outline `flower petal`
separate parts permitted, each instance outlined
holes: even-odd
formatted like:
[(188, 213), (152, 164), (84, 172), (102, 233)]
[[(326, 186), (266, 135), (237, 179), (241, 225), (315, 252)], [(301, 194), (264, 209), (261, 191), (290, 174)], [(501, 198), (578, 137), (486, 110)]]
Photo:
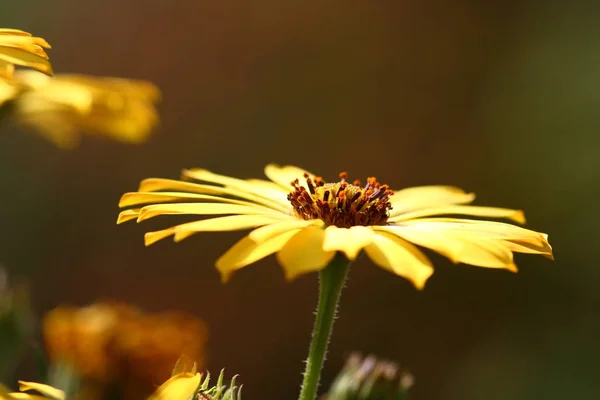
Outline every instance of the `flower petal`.
[(213, 172), (203, 169), (182, 170), (182, 176), (187, 178), (219, 184), (229, 188), (237, 189), (237, 190), (257, 196), (267, 201), (280, 203), (279, 205), (287, 207), (289, 210), (290, 204), (285, 193), (281, 191), (265, 190), (264, 185), (257, 185), (252, 182), (213, 173)]
[(416, 226), (430, 230), (436, 230), (470, 232), (493, 239), (500, 239), (524, 241), (532, 244), (536, 243), (542, 247), (547, 241), (547, 235), (542, 233), (506, 223), (494, 221), (485, 221), (468, 219), (450, 218), (425, 218), (423, 219), (412, 220), (395, 223), (395, 225), (402, 226)]
[[(40, 395), (24, 393), (20, 392), (15, 392), (7, 394), (11, 397), (6, 397), (6, 399), (7, 400), (23, 399), (26, 400), (48, 400), (48, 397)], [(0, 395), (0, 399), (4, 400), (5, 398)]]
[(372, 243), (365, 247), (365, 251), (371, 260), (378, 265), (392, 272), (409, 280), (419, 290), (423, 289), (426, 281), (433, 274), (433, 268), (429, 259), (418, 249), (408, 242), (394, 235), (384, 232), (377, 232), (373, 239)]
[(287, 188), (282, 187), (274, 182), (261, 179), (247, 179), (246, 182), (250, 183), (273, 193), (279, 193), (287, 197), (287, 195), (292, 191), (286, 187)]
[(265, 207), (259, 206), (252, 206), (232, 204), (214, 203), (184, 203), (168, 204), (147, 205), (140, 210), (137, 223), (160, 215), (179, 215), (183, 214), (196, 215), (240, 214), (254, 214), (277, 215), (282, 215), (281, 213)]
[(325, 230), (319, 227), (313, 226), (308, 226), (295, 234), (282, 248), (277, 255), (277, 259), (284, 269), (285, 279), (291, 280), (302, 274), (323, 269), (331, 260), (335, 255), (335, 251), (327, 251), (323, 250), (323, 243), (325, 236)]
[(42, 48), (49, 48), (49, 44), (45, 40), (41, 38), (29, 36), (15, 35), (11, 35), (9, 36), (5, 35), (0, 37), (0, 46), (6, 46), (19, 48), (44, 58), (48, 60), (48, 56)]
[(428, 248), (446, 256), (455, 263), (463, 263), (482, 267), (507, 269), (516, 272), (516, 266), (514, 265), (512, 253), (507, 246), (500, 240), (494, 240), (467, 232), (435, 230), (421, 228), (413, 226), (379, 226), (372, 229), (388, 232), (420, 246)]
[(199, 373), (194, 374), (190, 373), (181, 373), (172, 377), (160, 386), (155, 393), (150, 396), (149, 400), (189, 400), (195, 395), (200, 385), (201, 377)]
[(141, 181), (138, 191), (143, 192), (150, 192), (166, 190), (171, 191), (177, 191), (208, 194), (234, 196), (273, 208), (285, 212), (291, 212), (292, 207), (284, 196), (285, 202), (280, 201), (281, 195), (268, 198), (255, 195), (250, 192), (238, 189), (207, 185), (160, 178), (149, 178)]
[(221, 274), (222, 281), (226, 283), (234, 272), (248, 265), (280, 250), (290, 238), (300, 231), (300, 229), (294, 229), (280, 233), (261, 242), (256, 242), (247, 236), (239, 241), (217, 260), (216, 267)]
[(407, 188), (396, 191), (389, 199), (392, 206), (390, 213), (391, 217), (410, 211), (418, 210), (431, 207), (437, 207), (455, 204), (466, 204), (472, 202), (476, 196), (472, 193), (466, 193), (460, 188), (449, 186), (422, 186), (418, 187)]
[(500, 218), (507, 218), (512, 220), (521, 224), (525, 223), (524, 211), (505, 208), (457, 205), (449, 205), (451, 206), (434, 207), (413, 211), (397, 215), (388, 219), (389, 222), (397, 222), (438, 215), (445, 215), (458, 214), (481, 217)]
[(18, 47), (4, 46), (0, 45), (0, 59), (14, 64), (35, 69), (49, 75), (53, 74), (50, 62), (46, 58)]
[(280, 166), (276, 164), (270, 164), (265, 167), (264, 172), (269, 179), (288, 191), (291, 192), (293, 188), (291, 184), (295, 179), (299, 179), (300, 185), (305, 186), (304, 175), (308, 174), (311, 179), (315, 179), (315, 175), (298, 167), (289, 165), (285, 166)]
[(346, 257), (350, 260), (354, 260), (363, 248), (371, 243), (375, 234), (371, 229), (371, 227), (359, 226), (354, 226), (350, 228), (339, 228), (333, 225), (325, 228), (325, 236), (323, 246), (324, 251), (340, 251), (345, 253)]
[(320, 220), (307, 220), (296, 219), (288, 221), (283, 221), (264, 226), (260, 228), (256, 229), (249, 233), (248, 237), (256, 242), (260, 242), (266, 240), (271, 237), (283, 232), (293, 229), (306, 228), (304, 227), (313, 226), (322, 227), (324, 223)]
[(508, 240), (504, 242), (511, 251), (516, 252), (532, 254), (539, 254), (544, 256), (554, 261), (554, 258), (552, 248), (548, 242), (546, 241), (540, 245), (536, 243), (516, 241), (510, 241)]
[(19, 29), (9, 28), (0, 28), (0, 35), (11, 35), (28, 36), (32, 36), (32, 34), (28, 32)]
[(23, 381), (19, 381), (19, 390), (24, 391), (33, 390), (38, 392), (53, 399), (60, 400), (64, 400), (66, 397), (64, 391), (60, 390), (48, 385), (32, 382)]
[(120, 212), (117, 220), (117, 224), (121, 224), (122, 223), (130, 220), (137, 219), (139, 215), (141, 208), (136, 208), (138, 209), (131, 209)]
[(283, 219), (288, 219), (293, 217), (282, 215), (265, 216), (263, 215), (233, 215), (208, 219), (181, 224), (164, 230), (145, 233), (145, 243), (147, 247), (157, 241), (174, 234), (174, 240), (177, 242), (181, 241), (196, 233), (211, 231), (230, 231), (241, 230), (269, 224), (277, 223)]
[(255, 204), (245, 201), (221, 197), (201, 194), (177, 192), (131, 192), (123, 194), (119, 203), (119, 207), (126, 207), (143, 204), (160, 203), (187, 200), (209, 200), (234, 204), (247, 205), (253, 205)]

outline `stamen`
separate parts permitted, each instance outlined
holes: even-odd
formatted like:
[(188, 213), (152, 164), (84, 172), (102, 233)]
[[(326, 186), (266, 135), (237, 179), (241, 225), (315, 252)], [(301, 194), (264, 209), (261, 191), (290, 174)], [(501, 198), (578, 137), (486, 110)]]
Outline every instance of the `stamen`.
[(315, 219), (323, 220), (327, 226), (332, 225), (347, 228), (358, 225), (386, 225), (391, 205), (388, 198), (393, 194), (388, 185), (383, 185), (374, 177), (369, 177), (365, 186), (361, 188), (360, 180), (354, 180), (352, 184), (347, 182), (348, 175), (345, 171), (339, 174), (340, 181), (336, 183), (327, 183), (320, 177), (310, 178), (309, 174), (304, 174), (305, 186), (300, 185), (298, 178), (292, 181), (293, 190), (287, 197), (294, 209), (296, 215), (306, 220)]

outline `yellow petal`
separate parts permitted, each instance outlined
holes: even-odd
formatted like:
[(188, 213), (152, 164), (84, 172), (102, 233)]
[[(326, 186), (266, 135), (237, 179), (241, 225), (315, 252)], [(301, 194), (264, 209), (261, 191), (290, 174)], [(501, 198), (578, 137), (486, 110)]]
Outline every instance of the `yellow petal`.
[(172, 377), (160, 386), (155, 393), (150, 396), (148, 400), (190, 400), (196, 393), (200, 385), (201, 377), (199, 373), (194, 374), (190, 373), (181, 373)]
[(157, 231), (147, 232), (144, 236), (144, 240), (145, 246), (149, 246), (153, 244), (174, 234), (175, 233), (175, 229), (176, 228), (173, 227), (169, 228)]
[(500, 218), (507, 218), (524, 225), (525, 221), (524, 213), (520, 210), (516, 210), (504, 208), (490, 207), (455, 205), (449, 206), (433, 207), (400, 214), (394, 217), (389, 218), (388, 222), (398, 222), (438, 215), (445, 215), (458, 214), (481, 217)]
[(239, 241), (217, 260), (216, 265), (217, 270), (221, 273), (222, 281), (226, 283), (234, 272), (248, 265), (280, 250), (290, 238), (301, 229), (292, 229), (269, 238), (261, 242), (255, 242), (247, 236)]
[(325, 228), (325, 236), (323, 246), (324, 251), (339, 251), (343, 252), (349, 260), (354, 260), (363, 248), (371, 243), (375, 234), (369, 227), (361, 226), (354, 226), (350, 228), (339, 228), (333, 225)]
[(243, 215), (235, 215), (231, 216), (221, 217), (187, 223), (163, 230), (145, 233), (145, 243), (147, 247), (157, 241), (175, 234), (174, 240), (178, 242), (198, 232), (215, 231), (230, 231), (246, 229), (268, 224), (278, 223), (283, 218), (292, 218), (283, 216)]
[(168, 190), (169, 191), (179, 191), (206, 194), (222, 195), (238, 197), (247, 200), (279, 210), (283, 212), (291, 212), (292, 208), (289, 202), (285, 199), (287, 203), (283, 203), (275, 197), (267, 198), (255, 195), (250, 192), (238, 189), (200, 184), (189, 182), (185, 182), (167, 179), (152, 178), (141, 181), (138, 191), (143, 192), (148, 192)]
[(118, 217), (117, 224), (121, 224), (122, 223), (130, 220), (137, 219), (139, 215), (140, 209), (138, 208), (139, 209), (135, 209), (125, 210), (121, 212), (120, 213)]
[(554, 260), (552, 249), (550, 245), (547, 241), (541, 244), (528, 242), (514, 241), (510, 241), (506, 240), (506, 245), (508, 249), (514, 252), (526, 253), (531, 254), (539, 254), (544, 256), (552, 260)]
[(128, 207), (133, 205), (159, 203), (176, 201), (191, 200), (208, 200), (224, 202), (233, 204), (248, 205), (255, 205), (249, 202), (216, 196), (197, 194), (193, 193), (173, 192), (130, 192), (125, 194), (120, 198), (119, 207)]
[(49, 46), (47, 42), (44, 39), (35, 37), (27, 36), (12, 35), (10, 36), (0, 36), (0, 46), (6, 46), (17, 47), (27, 51), (38, 55), (48, 60), (48, 57), (43, 48), (44, 47), (48, 48)]
[(276, 202), (283, 206), (289, 208), (290, 204), (284, 191), (269, 190), (262, 184), (257, 185), (253, 182), (217, 174), (204, 169), (182, 170), (182, 176), (193, 179), (218, 184), (260, 197), (271, 202)]
[(384, 232), (377, 232), (372, 243), (365, 247), (365, 251), (371, 260), (378, 265), (392, 272), (409, 280), (419, 290), (423, 289), (426, 281), (433, 274), (433, 268), (429, 259), (418, 249), (408, 242), (394, 235)]
[(64, 392), (51, 386), (43, 384), (32, 382), (23, 381), (19, 381), (19, 390), (22, 391), (34, 390), (40, 393), (53, 399), (60, 400), (64, 400), (66, 397)]
[(320, 227), (308, 226), (295, 234), (282, 248), (277, 255), (277, 259), (284, 269), (285, 279), (291, 280), (302, 274), (323, 269), (331, 260), (335, 255), (335, 251), (327, 251), (323, 250), (323, 243), (325, 236), (325, 231)]
[(52, 75), (52, 68), (48, 60), (40, 56), (23, 49), (14, 47), (0, 45), (0, 59), (18, 65), (32, 68), (49, 75)]
[(287, 195), (292, 191), (290, 189), (282, 187), (274, 182), (261, 179), (247, 179), (246, 181), (254, 185), (272, 193), (279, 193), (280, 196), (285, 196), (287, 199)]
[(310, 226), (315, 226), (319, 227), (323, 226), (323, 222), (320, 220), (306, 220), (294, 219), (289, 221), (283, 221), (267, 225), (260, 228), (254, 230), (248, 235), (250, 239), (254, 240), (256, 242), (260, 242), (268, 239), (269, 238), (289, 230), (302, 228)]
[(476, 196), (472, 193), (466, 193), (461, 189), (450, 186), (423, 186), (417, 187), (402, 189), (395, 192), (389, 199), (392, 206), (390, 213), (391, 217), (407, 212), (432, 207), (437, 207), (455, 204), (466, 204), (472, 202)]
[(177, 226), (175, 229), (175, 241), (178, 242), (190, 236), (195, 233), (205, 231), (229, 231), (246, 229), (264, 225), (277, 223), (284, 219), (290, 219), (291, 217), (280, 215), (282, 216), (275, 215), (271, 216), (259, 215), (235, 215), (193, 222)]
[(379, 227), (373, 227), (373, 229), (390, 233), (398, 236), (403, 239), (423, 247), (429, 248), (437, 252), (446, 256), (456, 263), (463, 263), (482, 267), (493, 268), (501, 268), (516, 271), (516, 267), (513, 262), (512, 252), (508, 248), (501, 240), (494, 240), (465, 232), (434, 230), (420, 229), (413, 226), (383, 226)]
[(32, 36), (31, 33), (21, 30), (17, 29), (7, 28), (0, 28), (0, 35), (13, 35), (28, 36)]
[(146, 206), (141, 209), (139, 215), (138, 222), (161, 215), (179, 215), (183, 214), (196, 215), (238, 214), (254, 214), (277, 215), (282, 215), (281, 213), (265, 207), (257, 206), (250, 206), (233, 204), (213, 203), (178, 203), (174, 204), (161, 204)]
[(287, 191), (288, 193), (294, 190), (291, 184), (295, 179), (299, 180), (300, 185), (306, 186), (304, 174), (308, 174), (311, 179), (315, 179), (315, 175), (307, 171), (297, 167), (289, 165), (285, 166), (280, 166), (276, 164), (270, 164), (265, 167), (264, 172), (267, 177)]
[(433, 230), (469, 232), (477, 234), (492, 239), (518, 240), (533, 243), (537, 243), (541, 245), (545, 242), (547, 243), (547, 235), (542, 233), (520, 227), (515, 225), (493, 221), (485, 221), (468, 219), (448, 218), (423, 218), (425, 219), (412, 220), (395, 223), (395, 225), (402, 226), (414, 226), (422, 229)]
[(49, 398), (45, 396), (32, 394), (17, 392), (7, 394), (11, 397), (4, 397), (0, 394), (0, 399), (12, 400), (16, 399), (33, 400), (48, 400)]
[[(8, 80), (12, 80), (15, 68), (14, 64), (5, 61), (0, 58), (0, 77)], [(7, 100), (9, 97), (6, 96), (7, 91), (9, 93), (14, 90), (14, 93), (17, 93), (18, 91), (15, 86), (11, 91), (12, 82), (10, 85), (6, 80), (3, 84), (3, 94), (4, 100)]]

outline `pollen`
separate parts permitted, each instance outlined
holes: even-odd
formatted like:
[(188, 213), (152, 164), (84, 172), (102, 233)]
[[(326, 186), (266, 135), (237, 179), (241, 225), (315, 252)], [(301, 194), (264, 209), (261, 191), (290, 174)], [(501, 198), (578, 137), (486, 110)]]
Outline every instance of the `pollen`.
[(287, 197), (294, 209), (295, 214), (304, 220), (321, 219), (328, 226), (332, 225), (342, 228), (348, 228), (354, 226), (386, 225), (391, 207), (389, 196), (393, 195), (393, 191), (389, 189), (389, 186), (380, 184), (375, 177), (369, 177), (365, 186), (361, 186), (361, 181), (355, 180), (351, 183), (347, 182), (348, 174), (342, 171), (339, 175), (339, 182), (333, 183), (326, 183), (322, 178), (318, 177), (311, 179), (308, 174), (303, 175), (306, 185), (301, 185), (298, 178), (290, 183), (294, 189)]

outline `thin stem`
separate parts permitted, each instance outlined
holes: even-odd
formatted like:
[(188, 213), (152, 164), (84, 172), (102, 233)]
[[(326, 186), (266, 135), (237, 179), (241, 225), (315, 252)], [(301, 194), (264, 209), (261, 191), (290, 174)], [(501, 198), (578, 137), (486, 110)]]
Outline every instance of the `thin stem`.
[(349, 265), (349, 260), (339, 252), (328, 265), (328, 266), (319, 273), (320, 283), (320, 290), (315, 322), (312, 339), (310, 347), (299, 400), (315, 400), (320, 377), (328, 346), (339, 300), (346, 278)]

